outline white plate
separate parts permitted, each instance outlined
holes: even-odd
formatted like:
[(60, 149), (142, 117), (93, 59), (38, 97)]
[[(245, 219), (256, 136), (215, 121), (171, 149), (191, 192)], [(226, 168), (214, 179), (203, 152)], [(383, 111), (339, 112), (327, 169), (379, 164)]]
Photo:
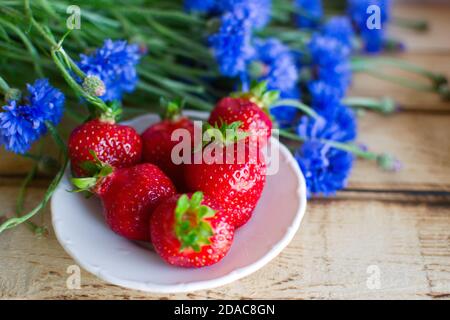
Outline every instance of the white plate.
[[(157, 293), (174, 293), (208, 289), (224, 285), (251, 274), (261, 268), (278, 255), (291, 241), (298, 229), (306, 209), (306, 191), (304, 178), (295, 160), (287, 148), (272, 138), (271, 143), (280, 150), (280, 166), (277, 174), (269, 176), (262, 196), (250, 222), (236, 232), (234, 243), (228, 255), (216, 265), (199, 269), (189, 269), (173, 267), (166, 264), (152, 251), (136, 243), (127, 240), (117, 235), (108, 228), (103, 219), (101, 205), (97, 198), (85, 199), (82, 195), (68, 192), (72, 188), (67, 174), (58, 187), (52, 199), (51, 205), (53, 226), (59, 242), (80, 266), (107, 282), (127, 288)], [(152, 123), (159, 121), (156, 115), (147, 115), (135, 119), (127, 123), (141, 132)], [(204, 117), (204, 114), (187, 112), (192, 116)]]

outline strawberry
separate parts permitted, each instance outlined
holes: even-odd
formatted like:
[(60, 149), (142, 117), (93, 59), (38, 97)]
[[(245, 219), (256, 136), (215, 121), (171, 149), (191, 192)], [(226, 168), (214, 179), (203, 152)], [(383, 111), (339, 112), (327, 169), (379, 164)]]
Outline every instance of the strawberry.
[(152, 164), (141, 164), (127, 168), (114, 168), (107, 164), (102, 163), (96, 158), (96, 165), (98, 169), (98, 173), (93, 177), (87, 178), (78, 178), (72, 179), (73, 184), (81, 191), (88, 190), (100, 197), (104, 209), (104, 213), (107, 223), (113, 231), (130, 240), (150, 241), (148, 226), (150, 217), (153, 211), (160, 201), (176, 194), (175, 188), (170, 180), (159, 168)]
[(232, 244), (234, 233), (234, 228), (230, 223), (226, 214), (225, 215), (215, 200), (207, 196), (203, 196), (203, 192), (197, 192), (191, 195), (177, 195), (162, 201), (160, 205), (156, 208), (150, 220), (150, 232), (155, 250), (166, 262), (172, 265), (183, 267), (192, 267), (197, 268), (211, 265), (216, 263), (222, 259), (228, 252)]
[(235, 122), (232, 125), (223, 127), (219, 130), (221, 134), (214, 134), (218, 138), (222, 136), (221, 141), (215, 140), (208, 145), (202, 150), (197, 150), (194, 154), (194, 159), (209, 154), (215, 159), (203, 159), (203, 162), (199, 164), (194, 163), (185, 165), (184, 172), (185, 183), (190, 191), (200, 190), (217, 200), (219, 204), (223, 207), (233, 225), (237, 228), (245, 224), (250, 218), (263, 190), (266, 179), (266, 164), (263, 155), (259, 149), (251, 147), (247, 140), (239, 136), (239, 131), (235, 130), (237, 139), (231, 139), (223, 136), (223, 132), (228, 129), (236, 129)]
[(142, 151), (142, 140), (138, 133), (131, 127), (116, 124), (112, 121), (108, 121), (100, 119), (95, 119), (85, 123), (73, 130), (70, 136), (68, 146), (72, 170), (73, 174), (80, 177), (87, 176), (91, 173), (88, 163), (94, 160), (90, 151), (94, 151), (100, 160), (116, 168), (123, 168), (133, 166), (141, 161)]
[(166, 114), (162, 121), (151, 126), (142, 134), (143, 146), (143, 161), (155, 164), (160, 168), (172, 179), (178, 190), (183, 191), (185, 188), (183, 182), (183, 166), (180, 164), (176, 164), (173, 162), (171, 153), (173, 149), (179, 142), (171, 139), (174, 131), (178, 129), (184, 129), (188, 131), (193, 138), (194, 134), (194, 123), (186, 117), (180, 116), (181, 108), (177, 102), (169, 102)]
[(267, 139), (271, 136), (272, 124), (271, 118), (269, 114), (269, 108), (272, 103), (278, 99), (279, 93), (276, 91), (266, 91), (267, 84), (263, 82), (253, 87), (250, 92), (233, 94), (232, 97), (228, 97), (224, 98), (218, 102), (212, 112), (208, 121), (212, 125), (225, 123), (228, 124), (238, 121), (242, 123), (241, 129), (250, 133), (252, 139), (258, 138), (260, 146), (264, 146)]

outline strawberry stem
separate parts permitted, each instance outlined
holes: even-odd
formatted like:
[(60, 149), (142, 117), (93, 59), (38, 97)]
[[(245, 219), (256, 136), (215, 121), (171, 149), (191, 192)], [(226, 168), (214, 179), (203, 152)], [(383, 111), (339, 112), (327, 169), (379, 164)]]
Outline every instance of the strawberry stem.
[(106, 163), (101, 161), (93, 150), (89, 151), (92, 156), (94, 160), (92, 161), (86, 161), (81, 164), (82, 169), (88, 172), (92, 176), (81, 178), (72, 178), (71, 181), (76, 188), (73, 192), (92, 192), (99, 180), (110, 175), (114, 171), (113, 167)]
[(210, 239), (213, 235), (213, 230), (211, 224), (205, 219), (213, 217), (216, 213), (216, 211), (209, 207), (201, 204), (203, 197), (203, 192), (195, 192), (190, 199), (186, 194), (183, 195), (178, 199), (175, 211), (175, 232), (177, 239), (181, 242), (180, 252), (190, 248), (197, 252), (201, 251), (202, 246), (210, 244)]
[(205, 123), (203, 127), (203, 134), (205, 139), (203, 139), (203, 147), (211, 143), (218, 143), (224, 146), (230, 145), (236, 143), (244, 138), (248, 137), (249, 133), (239, 129), (242, 124), (239, 120), (230, 124), (224, 123), (226, 122), (216, 123), (213, 127), (210, 123)]
[(267, 113), (269, 114), (269, 110), (271, 106), (279, 99), (280, 95), (279, 91), (273, 90), (268, 90), (268, 81), (263, 81), (258, 83), (253, 83), (249, 91), (247, 92), (239, 92), (231, 94), (232, 97), (243, 98), (249, 100), (257, 105)]
[(164, 108), (164, 112), (162, 116), (160, 117), (164, 120), (168, 120), (172, 122), (177, 120), (180, 118), (184, 105), (184, 101), (180, 99), (173, 100), (169, 101), (164, 98), (161, 98), (160, 101), (161, 106)]

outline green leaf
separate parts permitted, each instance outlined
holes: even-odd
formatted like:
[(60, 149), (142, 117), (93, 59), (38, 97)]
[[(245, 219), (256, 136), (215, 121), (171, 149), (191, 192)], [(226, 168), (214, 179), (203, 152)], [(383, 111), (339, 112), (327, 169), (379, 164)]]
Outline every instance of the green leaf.
[(204, 212), (202, 216), (202, 218), (211, 218), (215, 216), (216, 212), (216, 211), (211, 208), (206, 206), (202, 206), (201, 208)]
[(109, 175), (113, 172), (113, 168), (111, 166), (107, 165), (106, 165), (102, 167), (100, 173), (99, 172), (98, 177), (105, 177)]
[(96, 164), (91, 161), (85, 161), (80, 164), (80, 166), (83, 170), (84, 171), (90, 176), (91, 176), (95, 175), (98, 171), (98, 167)]
[(184, 194), (178, 199), (177, 204), (175, 211), (176, 220), (179, 222), (181, 222), (184, 214), (189, 210), (190, 204), (188, 196)]
[(201, 203), (203, 199), (203, 193), (199, 191), (197, 192), (196, 192), (192, 195), (190, 203), (190, 208), (194, 210), (200, 207)]
[(74, 186), (79, 190), (76, 191), (84, 191), (88, 190), (93, 187), (94, 187), (97, 181), (97, 179), (93, 177), (89, 178), (72, 178), (71, 181)]
[(175, 210), (175, 233), (177, 238), (180, 242), (180, 251), (182, 251), (190, 248), (196, 251), (200, 251), (202, 246), (210, 244), (210, 239), (214, 234), (212, 227), (209, 221), (205, 220), (214, 216), (216, 212), (211, 208), (200, 203), (203, 201), (203, 193), (199, 191), (194, 193), (190, 200), (187, 195), (181, 195), (177, 202), (177, 206)]

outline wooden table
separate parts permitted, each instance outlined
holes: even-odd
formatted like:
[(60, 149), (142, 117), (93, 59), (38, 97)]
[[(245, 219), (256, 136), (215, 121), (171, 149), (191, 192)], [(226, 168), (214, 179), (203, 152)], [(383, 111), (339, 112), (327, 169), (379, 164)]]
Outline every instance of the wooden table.
[[(317, 199), (310, 201), (302, 226), (291, 244), (274, 260), (261, 270), (244, 279), (217, 289), (177, 295), (156, 295), (128, 290), (108, 284), (82, 270), (81, 290), (67, 290), (67, 268), (75, 263), (58, 244), (52, 231), (48, 237), (40, 239), (35, 237), (24, 226), (0, 235), (0, 298), (19, 298), (70, 299), (74, 298), (149, 299), (213, 298), (226, 299), (278, 298), (285, 299), (369, 298), (404, 299), (450, 299), (450, 105), (429, 94), (419, 93), (362, 76), (357, 76), (352, 94), (370, 96), (390, 95), (405, 107), (402, 112), (390, 117), (368, 113), (360, 119), (360, 139), (377, 151), (386, 151), (397, 155), (405, 165), (404, 170), (396, 174), (380, 172), (372, 163), (361, 161), (357, 164), (347, 190), (340, 192), (334, 199)], [(403, 16), (427, 18), (431, 25), (430, 33), (422, 34), (392, 29), (409, 47), (403, 58), (428, 68), (445, 73), (450, 77), (450, 7), (425, 5), (396, 6), (395, 12)], [(0, 200), (2, 213), (12, 212), (21, 177), (29, 168), (30, 162), (2, 153), (0, 164)], [(27, 207), (31, 208), (41, 197), (47, 182), (38, 180), (31, 188), (27, 198)], [(45, 222), (50, 227), (50, 211), (45, 211)]]

